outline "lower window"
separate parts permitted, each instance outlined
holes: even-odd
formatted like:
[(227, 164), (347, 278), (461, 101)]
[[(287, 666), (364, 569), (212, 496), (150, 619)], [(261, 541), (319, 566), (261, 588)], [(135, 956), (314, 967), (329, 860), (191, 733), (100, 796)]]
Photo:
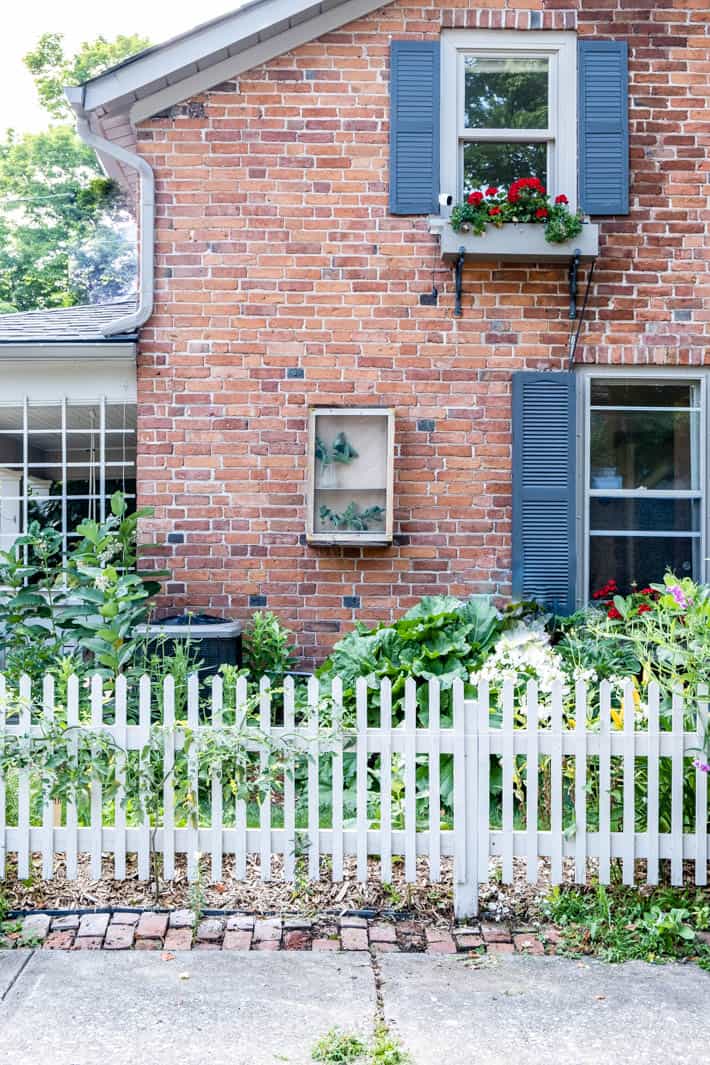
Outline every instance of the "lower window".
[(136, 423), (136, 403), (104, 397), (94, 399), (62, 399), (52, 403), (44, 399), (36, 402), (30, 397), (21, 402), (0, 403), (0, 549), (7, 550), (34, 520), (61, 531), (65, 551), (70, 547), (75, 528), (85, 518), (102, 520), (110, 510), (109, 499), (117, 489), (125, 494), (132, 508), (135, 499)]
[(587, 590), (589, 596), (613, 578), (622, 593), (660, 581), (668, 568), (678, 575), (703, 579), (705, 508), (705, 382), (701, 379), (677, 377), (591, 377), (587, 379), (586, 406), (585, 507)]

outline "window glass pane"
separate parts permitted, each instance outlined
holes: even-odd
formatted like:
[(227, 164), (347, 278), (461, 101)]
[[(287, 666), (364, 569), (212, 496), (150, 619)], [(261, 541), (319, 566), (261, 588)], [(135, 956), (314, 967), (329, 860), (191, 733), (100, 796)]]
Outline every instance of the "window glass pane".
[(94, 429), (98, 431), (100, 427), (100, 404), (96, 403), (76, 404), (67, 404), (67, 428), (77, 430), (89, 430)]
[(698, 489), (699, 443), (699, 417), (697, 413), (667, 412), (619, 412), (603, 411), (591, 411), (591, 489), (619, 489), (680, 490)]
[(590, 596), (611, 578), (616, 580), (622, 593), (628, 592), (633, 582), (640, 587), (662, 580), (665, 571), (670, 568), (679, 576), (692, 576), (698, 574), (699, 538), (665, 537), (591, 536), (590, 541)]
[(28, 437), (27, 459), (29, 463), (38, 464), (61, 462), (62, 454), (62, 437), (60, 432), (33, 432)]
[(0, 405), (0, 431), (22, 429), (23, 425), (23, 408), (20, 406), (8, 406)]
[(590, 526), (592, 530), (644, 531), (700, 531), (700, 505), (698, 500), (678, 499), (634, 499), (614, 498), (608, 499), (593, 497), (590, 501)]
[(511, 58), (466, 56), (464, 63), (465, 93), (464, 121), (467, 128), (506, 129), (548, 129), (548, 60), (544, 58)]
[(125, 404), (106, 404), (106, 430), (135, 429), (136, 423), (136, 405), (127, 403)]
[(473, 142), (464, 145), (464, 195), (478, 189), (483, 191), (490, 186), (508, 186), (520, 177), (537, 176), (545, 186), (547, 182), (547, 145), (543, 143), (485, 142)]
[(43, 405), (37, 405), (30, 403), (28, 405), (28, 428), (31, 430), (56, 430), (61, 428), (61, 404)]
[(686, 408), (698, 405), (697, 384), (691, 382), (660, 382), (656, 383), (612, 382), (601, 380), (593, 380), (591, 386), (591, 406), (676, 407)]

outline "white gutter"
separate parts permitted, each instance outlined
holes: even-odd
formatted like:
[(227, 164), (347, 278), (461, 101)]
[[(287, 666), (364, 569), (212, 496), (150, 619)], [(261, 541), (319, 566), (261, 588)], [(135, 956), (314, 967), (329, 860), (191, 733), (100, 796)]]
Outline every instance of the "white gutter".
[(90, 127), (88, 114), (83, 106), (83, 88), (74, 86), (64, 91), (77, 115), (77, 132), (81, 140), (101, 155), (105, 155), (137, 171), (140, 181), (138, 217), (139, 253), (138, 273), (139, 279), (137, 311), (107, 323), (100, 331), (106, 337), (134, 331), (145, 323), (152, 314), (154, 305), (154, 249), (155, 215), (154, 174), (148, 162), (140, 156), (97, 134)]

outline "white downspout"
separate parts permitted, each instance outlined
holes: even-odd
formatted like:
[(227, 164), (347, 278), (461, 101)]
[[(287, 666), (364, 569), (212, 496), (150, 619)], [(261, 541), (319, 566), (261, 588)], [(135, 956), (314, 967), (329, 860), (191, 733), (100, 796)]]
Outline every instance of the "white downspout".
[(101, 331), (105, 337), (134, 331), (146, 322), (153, 312), (154, 302), (154, 245), (155, 219), (154, 174), (148, 162), (140, 156), (98, 135), (91, 130), (87, 113), (83, 107), (83, 91), (80, 87), (64, 90), (77, 115), (77, 132), (81, 140), (89, 146), (137, 171), (140, 180), (138, 220), (140, 248), (138, 268), (138, 307), (134, 313), (115, 319), (104, 326)]

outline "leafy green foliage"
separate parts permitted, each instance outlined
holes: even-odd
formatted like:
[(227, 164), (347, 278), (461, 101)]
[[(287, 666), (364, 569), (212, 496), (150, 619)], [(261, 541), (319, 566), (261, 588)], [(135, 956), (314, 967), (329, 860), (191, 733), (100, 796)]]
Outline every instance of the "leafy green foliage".
[[(393, 710), (396, 714), (401, 711), (405, 682), (409, 676), (420, 684), (437, 677), (443, 690), (442, 711), (446, 715), (450, 706), (447, 696), (455, 679), (467, 680), (469, 673), (479, 665), (492, 646), (502, 626), (496, 611), (487, 599), (472, 599), (465, 602), (451, 596), (434, 596), (424, 598), (393, 625), (382, 625), (370, 630), (360, 625), (337, 643), (318, 674), (322, 682), (327, 683), (337, 676), (343, 681), (344, 707), (354, 709), (355, 689), (358, 678), (365, 678), (369, 688), (373, 689), (370, 705), (379, 705), (379, 682), (386, 677), (392, 681)], [(423, 706), (427, 701), (423, 688), (419, 693)]]
[(243, 664), (254, 679), (265, 675), (272, 679), (281, 678), (295, 667), (296, 659), (293, 650), (293, 634), (281, 624), (277, 616), (270, 612), (256, 612), (252, 617), (250, 624), (243, 634)]
[[(130, 220), (122, 194), (116, 183), (105, 178), (93, 151), (81, 142), (71, 125), (55, 125), (40, 133), (19, 135), (9, 130), (0, 142), (0, 313), (70, 305), (80, 302), (100, 302), (127, 293), (135, 284), (135, 255), (128, 234)], [(142, 48), (147, 42), (138, 37), (120, 37), (112, 43), (102, 38), (83, 44), (75, 57), (65, 57), (60, 34), (44, 34), (25, 62), (36, 80), (41, 102), (54, 118), (67, 119), (71, 114), (63, 93), (64, 85), (75, 84)]]
[(554, 203), (536, 178), (524, 178), (505, 187), (491, 187), (484, 193), (478, 190), (471, 192), (466, 200), (453, 208), (450, 219), (452, 228), (457, 232), (471, 232), (482, 236), (489, 224), (498, 228), (509, 222), (541, 224), (545, 225), (545, 240), (551, 243), (564, 243), (582, 232), (581, 216), (569, 210), (566, 197), (558, 196)]
[(67, 56), (64, 49), (64, 34), (48, 32), (41, 35), (35, 48), (24, 57), (25, 64), (34, 78), (41, 104), (54, 119), (69, 119), (72, 113), (64, 94), (64, 86), (79, 85), (126, 58), (149, 46), (150, 40), (139, 35), (120, 35), (112, 42), (101, 36), (90, 42), (83, 42), (75, 56)]
[(382, 522), (385, 512), (382, 506), (376, 505), (360, 510), (358, 504), (352, 500), (347, 506), (345, 510), (341, 513), (334, 511), (326, 505), (321, 506), (319, 512), (321, 521), (329, 524), (338, 530), (345, 530), (368, 531), (372, 523), (378, 524)]
[(335, 462), (348, 465), (358, 457), (358, 453), (347, 438), (344, 432), (339, 432), (331, 445), (326, 444), (320, 437), (316, 437), (315, 450), (315, 458), (325, 465)]
[(312, 1051), (312, 1060), (330, 1065), (342, 1065), (362, 1059), (367, 1049), (364, 1043), (356, 1036), (350, 1033), (343, 1032), (336, 1028), (332, 1029), (315, 1044)]
[(696, 933), (707, 931), (710, 926), (710, 898), (706, 891), (660, 888), (646, 894), (631, 888), (608, 889), (600, 885), (596, 889), (570, 888), (554, 888), (545, 903), (545, 910), (550, 919), (562, 929), (564, 936), (564, 948), (567, 952), (595, 954), (612, 963), (635, 959), (657, 962), (681, 958), (697, 958), (705, 968), (710, 966), (710, 946), (698, 939)]

